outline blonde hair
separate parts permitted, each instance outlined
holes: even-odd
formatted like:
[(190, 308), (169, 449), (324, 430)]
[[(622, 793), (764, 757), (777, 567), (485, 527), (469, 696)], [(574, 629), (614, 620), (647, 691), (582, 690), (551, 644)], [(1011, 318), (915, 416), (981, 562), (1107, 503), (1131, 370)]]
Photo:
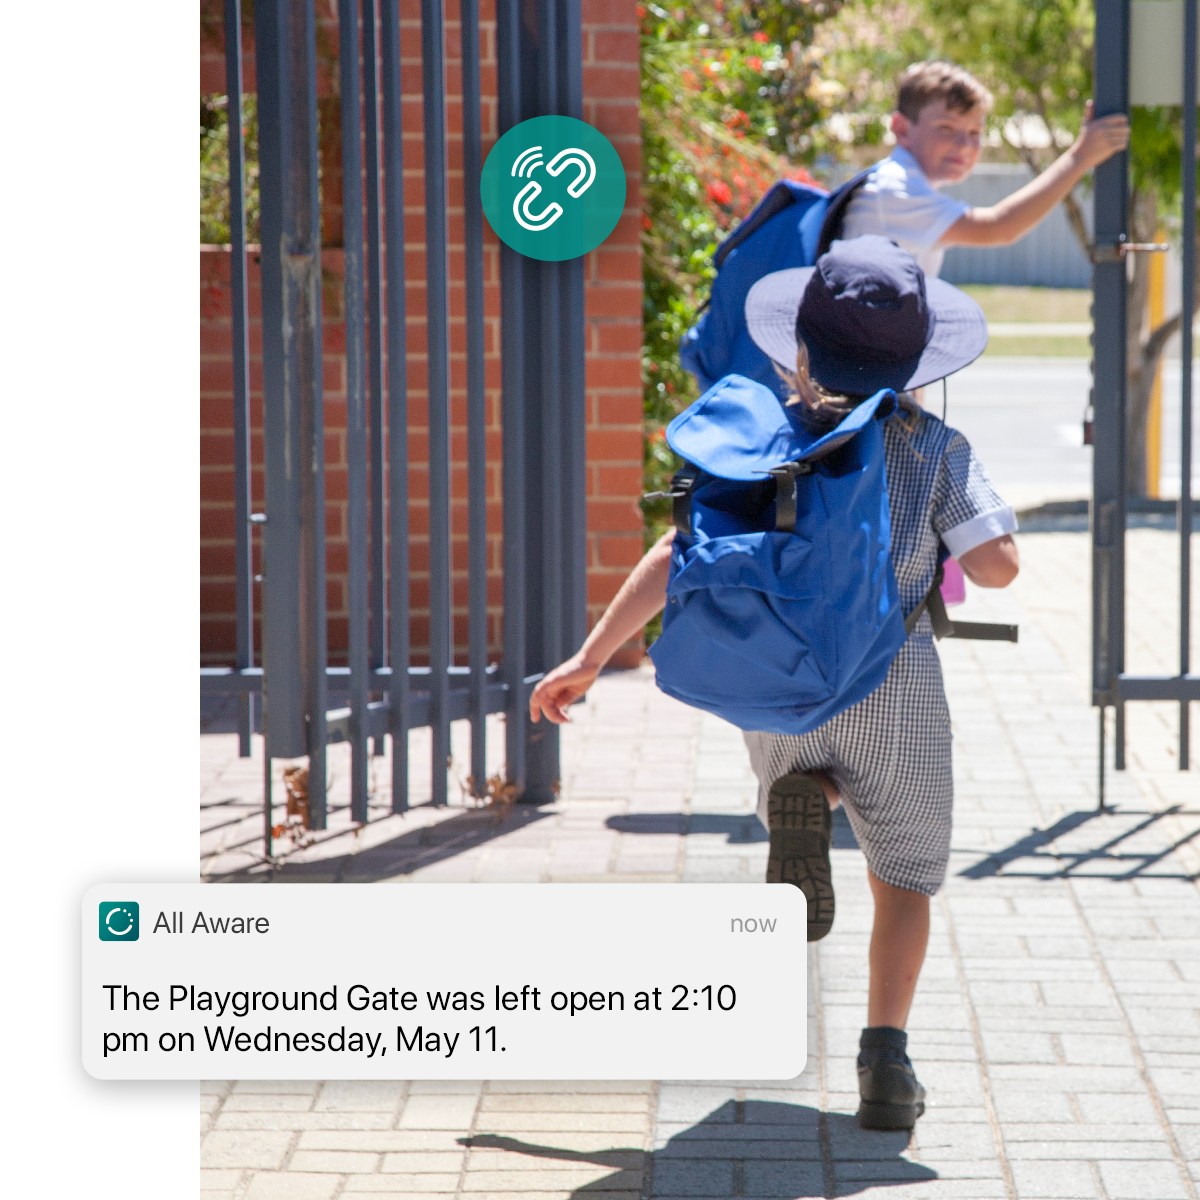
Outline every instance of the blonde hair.
[[(798, 341), (795, 369), (791, 372), (775, 363), (775, 370), (788, 386), (789, 394), (786, 405), (800, 407), (802, 423), (813, 433), (823, 433), (833, 428), (869, 396), (834, 392), (822, 386), (810, 373), (808, 351), (803, 341)], [(906, 433), (914, 432), (922, 409), (908, 393), (898, 393), (899, 408), (903, 411), (903, 423)]]
[(993, 98), (988, 89), (966, 70), (951, 63), (943, 61), (923, 61), (911, 65), (899, 76), (897, 110), (911, 121), (917, 122), (924, 107), (936, 100), (942, 100), (950, 111), (966, 113), (978, 107), (986, 113), (992, 108)]
[(789, 394), (786, 404), (790, 406), (800, 406), (802, 419), (811, 430), (818, 431), (831, 428), (841, 421), (855, 407), (864, 400), (865, 396), (836, 393), (825, 388), (811, 377), (807, 347), (801, 340), (797, 345), (797, 356), (794, 370), (790, 371), (776, 364), (775, 369), (788, 386)]

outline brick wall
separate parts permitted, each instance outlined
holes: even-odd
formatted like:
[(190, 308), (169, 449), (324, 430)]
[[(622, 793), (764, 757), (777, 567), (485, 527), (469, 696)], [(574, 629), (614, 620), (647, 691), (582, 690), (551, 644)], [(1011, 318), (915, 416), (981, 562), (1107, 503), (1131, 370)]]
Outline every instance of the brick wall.
[[(593, 623), (641, 552), (641, 392), (640, 137), (638, 111), (638, 34), (634, 5), (614, 0), (584, 0), (584, 118), (608, 136), (620, 155), (628, 176), (627, 209), (609, 240), (585, 259), (588, 570), (589, 617)], [(234, 536), (230, 267), (228, 247), (201, 247), (201, 655), (203, 664), (229, 664), (234, 644)], [(335, 661), (347, 643), (346, 593), (345, 328), (342, 318), (337, 100), (329, 83), (336, 69), (337, 30), (334, 6), (318, 0), (323, 186), (324, 365), (330, 650)], [(403, 0), (401, 7), (407, 328), (411, 471), (411, 593), (414, 647), (425, 645), (428, 601), (427, 475), (421, 463), (427, 442), (424, 199), (419, 2)], [(451, 448), (455, 638), (460, 656), (466, 645), (465, 317), (461, 129), (461, 65), (456, 3), (447, 12), (451, 313)], [(500, 304), (498, 242), (485, 222), (485, 317), (489, 523), (489, 626), (493, 655), (499, 652), (501, 599)], [(261, 341), (257, 254), (249, 252), (252, 461), (262, 463)], [(497, 138), (494, 3), (483, 0), (481, 37), (484, 155)], [(202, 0), (201, 92), (225, 92), (220, 3)], [(259, 465), (251, 472), (254, 511), (263, 508), (263, 476)], [(253, 41), (247, 30), (245, 89), (254, 88)], [(620, 658), (628, 665), (640, 656), (639, 647), (629, 646)]]

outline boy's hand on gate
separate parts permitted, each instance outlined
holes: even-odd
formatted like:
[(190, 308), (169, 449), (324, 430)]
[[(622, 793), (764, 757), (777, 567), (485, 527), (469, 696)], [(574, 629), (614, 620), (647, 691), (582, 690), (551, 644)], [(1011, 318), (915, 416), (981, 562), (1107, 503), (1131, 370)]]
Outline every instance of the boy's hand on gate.
[(551, 722), (557, 724), (569, 723), (570, 719), (567, 710), (570, 704), (582, 697), (593, 684), (599, 672), (599, 668), (583, 661), (580, 656), (576, 655), (550, 671), (539, 681), (530, 697), (529, 707), (531, 720), (536, 723), (543, 715)]
[(1113, 155), (1126, 149), (1130, 139), (1130, 124), (1127, 114), (1114, 114), (1101, 118), (1094, 118), (1094, 102), (1089, 100), (1085, 106), (1084, 121), (1074, 147), (1076, 153), (1086, 170), (1104, 162)]

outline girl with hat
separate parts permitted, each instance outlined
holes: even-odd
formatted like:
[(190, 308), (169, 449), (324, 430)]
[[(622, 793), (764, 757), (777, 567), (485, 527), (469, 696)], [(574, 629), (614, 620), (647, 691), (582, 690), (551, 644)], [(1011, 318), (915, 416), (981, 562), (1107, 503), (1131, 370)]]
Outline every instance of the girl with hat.
[[(760, 786), (759, 812), (770, 832), (767, 881), (799, 885), (809, 903), (809, 941), (825, 936), (833, 923), (834, 903), (829, 857), (832, 804), (842, 803), (866, 859), (875, 912), (869, 955), (867, 1016), (858, 1059), (861, 1125), (872, 1129), (910, 1128), (924, 1110), (924, 1093), (908, 1058), (905, 1029), (929, 934), (929, 902), (943, 882), (949, 854), (953, 789), (950, 720), (928, 613), (921, 617), (877, 691), (808, 734), (746, 733), (746, 742)], [(986, 346), (986, 323), (977, 305), (951, 285), (924, 275), (912, 256), (884, 238), (868, 236), (835, 243), (814, 267), (780, 271), (760, 279), (747, 296), (746, 317), (751, 337), (790, 379), (793, 397), (814, 429), (834, 425), (854, 406), (884, 388), (907, 394), (970, 364)], [(1014, 514), (996, 492), (964, 437), (901, 395), (904, 412), (885, 423), (884, 440), (891, 523), (891, 558), (905, 612), (914, 609), (930, 589), (943, 543), (979, 587), (1006, 587), (1018, 572)], [(532, 720), (568, 721), (567, 707), (586, 692), (609, 657), (664, 606), (674, 531), (646, 552), (577, 654), (542, 678), (529, 700)]]

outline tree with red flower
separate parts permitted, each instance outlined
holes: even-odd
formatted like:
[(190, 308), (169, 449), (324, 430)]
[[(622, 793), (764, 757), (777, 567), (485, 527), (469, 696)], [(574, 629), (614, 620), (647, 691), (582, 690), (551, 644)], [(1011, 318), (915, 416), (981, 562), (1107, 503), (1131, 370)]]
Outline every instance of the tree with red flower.
[(706, 193), (712, 201), (720, 205), (729, 205), (733, 198), (733, 192), (729, 185), (722, 180), (710, 181), (706, 186)]
[[(792, 0), (774, 0), (752, 5), (745, 0), (699, 0), (671, 11), (649, 3), (640, 10), (642, 39), (643, 229), (644, 325), (643, 376), (646, 429), (646, 491), (664, 491), (677, 462), (664, 443), (653, 436), (696, 396), (694, 380), (679, 365), (679, 338), (693, 324), (713, 278), (712, 254), (724, 233), (743, 218), (776, 179), (807, 176), (802, 166), (831, 146), (819, 56), (807, 53), (818, 25), (839, 10), (844, 0), (798, 5)], [(647, 509), (650, 533), (668, 519), (664, 505)]]

